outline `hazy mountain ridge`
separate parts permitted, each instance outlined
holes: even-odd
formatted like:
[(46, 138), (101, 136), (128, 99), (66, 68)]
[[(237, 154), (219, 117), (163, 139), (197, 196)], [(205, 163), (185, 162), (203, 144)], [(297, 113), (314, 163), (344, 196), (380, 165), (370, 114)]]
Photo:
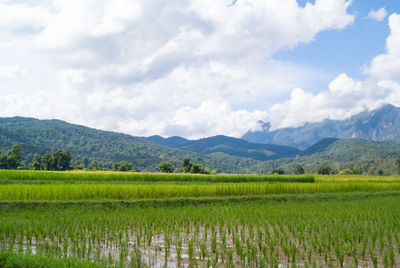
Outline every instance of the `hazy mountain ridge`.
[(249, 131), (242, 136), (243, 139), (255, 143), (270, 143), (291, 146), (303, 149), (307, 148), (313, 144), (325, 138), (338, 138), (342, 139), (353, 138), (361, 138), (374, 141), (391, 140), (400, 141), (400, 108), (387, 104), (376, 110), (363, 112), (345, 120), (326, 120), (316, 123), (307, 123), (303, 126), (296, 128), (284, 128), (271, 131), (266, 127), (261, 131)]
[[(302, 151), (292, 147), (275, 145), (250, 143), (242, 140), (224, 136), (217, 136), (196, 140), (187, 140), (179, 137), (167, 138), (163, 138), (159, 136), (154, 136), (146, 138), (171, 147), (175, 146), (189, 150), (194, 150), (206, 154), (213, 150), (222, 151), (227, 154), (243, 152), (251, 146), (257, 147), (258, 150), (264, 146), (274, 146), (277, 148), (290, 148), (297, 153), (286, 157), (283, 156), (270, 159), (266, 161), (259, 161), (247, 169), (251, 172), (264, 173), (276, 168), (282, 168), (288, 172), (292, 171), (297, 163), (304, 166), (308, 172), (317, 172), (319, 166), (326, 165), (332, 165), (338, 170), (356, 165), (360, 166), (366, 170), (372, 169), (377, 173), (381, 168), (389, 173), (395, 171), (394, 159), (400, 156), (400, 143), (395, 141), (383, 141), (379, 142), (356, 138), (345, 139), (329, 138), (322, 139), (305, 150)], [(254, 155), (246, 154), (251, 157)]]
[(195, 140), (189, 140), (179, 137), (175, 137), (163, 138), (159, 136), (152, 136), (144, 139), (173, 148), (205, 154), (210, 154), (219, 152), (234, 156), (246, 157), (262, 161), (291, 157), (295, 157), (297, 155), (303, 155), (302, 151), (293, 147), (270, 144), (261, 144), (253, 143), (240, 139), (221, 135)]

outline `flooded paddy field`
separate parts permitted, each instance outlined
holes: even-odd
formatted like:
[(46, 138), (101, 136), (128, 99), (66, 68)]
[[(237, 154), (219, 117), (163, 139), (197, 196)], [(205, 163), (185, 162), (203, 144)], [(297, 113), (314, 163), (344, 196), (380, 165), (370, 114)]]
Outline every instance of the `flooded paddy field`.
[(198, 206), (192, 205), (175, 207), (167, 206), (142, 208), (117, 206), (111, 207), (99, 206), (93, 207), (88, 203), (69, 207), (39, 206), (35, 208), (11, 207), (2, 209), (0, 216), (0, 246), (2, 251), (23, 252), (29, 254), (37, 253), (55, 256), (60, 258), (73, 257), (108, 266), (137, 267), (311, 267), (395, 267), (399, 266), (400, 248), (400, 196), (387, 196), (383, 195), (366, 198), (349, 198), (342, 200), (320, 200), (273, 202), (250, 202), (239, 204), (211, 204)]

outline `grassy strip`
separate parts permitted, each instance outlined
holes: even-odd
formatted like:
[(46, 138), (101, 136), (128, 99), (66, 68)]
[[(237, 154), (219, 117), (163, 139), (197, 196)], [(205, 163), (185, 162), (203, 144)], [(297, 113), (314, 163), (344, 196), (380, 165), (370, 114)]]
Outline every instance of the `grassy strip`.
[[(187, 181), (183, 182), (177, 181), (121, 181), (114, 180), (110, 181), (101, 181), (79, 180), (26, 180), (0, 179), (0, 185), (24, 184), (29, 185), (33, 185), (56, 184), (106, 184), (110, 185), (114, 184), (115, 185), (121, 184), (128, 185), (126, 184), (135, 185), (146, 185), (153, 184), (159, 185), (166, 184), (170, 185), (177, 184), (197, 184), (195, 185), (204, 184), (216, 184), (212, 182), (203, 181), (199, 182), (193, 181)], [(257, 182), (247, 182), (250, 183), (259, 183)], [(275, 183), (273, 182), (264, 182), (267, 183)]]
[(59, 258), (51, 256), (44, 255), (38, 254), (29, 254), (17, 253), (9, 251), (0, 251), (0, 267), (9, 268), (52, 268), (65, 267), (74, 268), (72, 267), (81, 268), (89, 268), (106, 267), (108, 266), (95, 263), (88, 262), (74, 258)]
[(400, 183), (350, 182), (337, 183), (311, 183), (307, 184), (291, 183), (239, 183), (217, 184), (192, 184), (184, 185), (168, 184), (156, 185), (152, 184), (148, 185), (123, 185), (101, 184), (63, 184), (29, 185), (20, 184), (16, 185), (3, 185), (0, 189), (0, 200), (95, 200), (108, 199), (125, 200), (146, 199), (169, 198), (194, 197), (211, 197), (281, 194), (321, 193), (344, 192), (400, 191)]
[(106, 200), (62, 201), (4, 201), (0, 202), (0, 208), (4, 209), (39, 208), (54, 208), (83, 207), (100, 208), (105, 207), (111, 208), (126, 207), (151, 208), (158, 207), (198, 206), (213, 204), (235, 204), (254, 203), (283, 202), (307, 202), (330, 201), (358, 200), (379, 197), (396, 196), (400, 196), (400, 191), (385, 191), (381, 192), (361, 192), (339, 193), (324, 193), (302, 194), (265, 195), (241, 196), (194, 198), (182, 198), (160, 199), (134, 200)]
[(318, 182), (400, 182), (400, 176), (382, 176), (350, 175), (315, 175), (315, 181)]
[(84, 171), (77, 172), (75, 171), (65, 171), (61, 172), (53, 171), (38, 171), (16, 170), (0, 170), (0, 179), (16, 180), (39, 181), (44, 180), (48, 181), (52, 180), (57, 181), (100, 181), (125, 181), (133, 182), (137, 181), (142, 182), (209, 182), (216, 183), (239, 182), (314, 182), (314, 176), (312, 175), (291, 176), (287, 175), (257, 175), (253, 174), (249, 175), (209, 175), (187, 174), (174, 174), (152, 173), (117, 172), (112, 172), (94, 171), (96, 172)]

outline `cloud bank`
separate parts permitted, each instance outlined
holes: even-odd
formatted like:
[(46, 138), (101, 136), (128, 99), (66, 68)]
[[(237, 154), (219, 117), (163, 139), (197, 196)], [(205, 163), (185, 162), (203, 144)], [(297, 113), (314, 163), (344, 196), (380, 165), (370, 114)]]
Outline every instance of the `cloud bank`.
[[(329, 90), (314, 95), (302, 89), (321, 73), (294, 63), (277, 61), (271, 58), (277, 51), (312, 42), (321, 31), (343, 29), (354, 22), (354, 16), (347, 11), (351, 1), (339, 0), (317, 0), (302, 7), (294, 0), (253, 0), (225, 1), (203, 0), (174, 1), (148, 0), (144, 1), (112, 0), (67, 0), (0, 1), (0, 14), (8, 14), (0, 19), (0, 56), (5, 61), (0, 71), (7, 79), (18, 77), (12, 84), (9, 80), (1, 90), (0, 116), (18, 115), (45, 118), (57, 118), (98, 128), (128, 133), (134, 135), (180, 135), (190, 138), (195, 138), (220, 134), (240, 136), (249, 129), (256, 129), (258, 120), (271, 121), (274, 128), (299, 125), (307, 121), (345, 117), (367, 108), (372, 108), (388, 100), (398, 99), (398, 74), (395, 69), (398, 65), (398, 15), (392, 15), (389, 20), (392, 33), (388, 40), (387, 53), (376, 57), (365, 71), (371, 77), (364, 81), (357, 81), (343, 73), (330, 83)], [(270, 106), (291, 91), (290, 100)]]

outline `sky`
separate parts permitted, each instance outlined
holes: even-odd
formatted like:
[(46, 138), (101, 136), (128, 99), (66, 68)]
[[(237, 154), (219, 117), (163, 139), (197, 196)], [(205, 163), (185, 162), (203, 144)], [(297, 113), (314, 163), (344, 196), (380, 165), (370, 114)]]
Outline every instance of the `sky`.
[(258, 121), (271, 122), (272, 129), (300, 126), (307, 122), (317, 122), (327, 118), (341, 120), (366, 110), (373, 110), (387, 103), (400, 107), (400, 1), (396, 0), (297, 0), (134, 0), (0, 0), (0, 117), (21, 116), (43, 119), (58, 119), (99, 129), (121, 132), (137, 136), (180, 136), (193, 139), (217, 135), (240, 137), (247, 131), (261, 129)]

